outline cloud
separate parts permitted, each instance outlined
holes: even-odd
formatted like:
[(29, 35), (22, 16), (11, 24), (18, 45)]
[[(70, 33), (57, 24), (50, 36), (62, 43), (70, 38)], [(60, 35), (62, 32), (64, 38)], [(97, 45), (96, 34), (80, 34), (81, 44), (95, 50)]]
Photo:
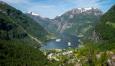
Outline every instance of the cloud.
[(107, 6), (111, 6), (107, 4), (109, 3), (110, 5), (109, 1), (111, 2), (112, 0), (1, 0), (4, 1), (17, 8), (18, 9), (23, 11), (24, 12), (32, 11), (42, 15), (44, 16), (48, 16), (48, 17), (52, 18), (65, 12), (73, 8), (77, 8), (84, 7), (82, 8), (87, 7), (92, 7), (99, 8), (105, 11), (108, 9), (106, 8), (110, 8)]
[(53, 18), (58, 15), (62, 12), (63, 12), (63, 8), (59, 8), (53, 5), (49, 5), (41, 4), (39, 5), (35, 5), (28, 8), (27, 11), (31, 11), (39, 14), (43, 16), (43, 17), (47, 17), (46, 16), (50, 18)]
[(8, 3), (18, 4), (23, 3), (28, 3), (29, 0), (1, 0)]
[(100, 0), (67, 0), (67, 1), (72, 3), (73, 4), (77, 6), (75, 7), (99, 7), (100, 5), (99, 6), (99, 2), (96, 2)]
[(33, 5), (28, 8), (27, 7), (27, 11), (33, 11), (37, 12), (41, 11), (45, 11), (49, 10), (50, 11), (56, 7), (52, 5), (41, 4), (37, 5), (38, 4), (35, 4)]

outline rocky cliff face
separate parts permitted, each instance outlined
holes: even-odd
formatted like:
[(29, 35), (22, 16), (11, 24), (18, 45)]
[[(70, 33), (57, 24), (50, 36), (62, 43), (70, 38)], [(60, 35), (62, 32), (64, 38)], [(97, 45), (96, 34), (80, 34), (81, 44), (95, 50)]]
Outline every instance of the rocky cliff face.
[(100, 17), (102, 14), (102, 13), (99, 9), (95, 8), (77, 8), (73, 9), (69, 11), (66, 12), (60, 16), (55, 17), (54, 19), (44, 18), (40, 16), (36, 16), (31, 14), (28, 15), (35, 20), (48, 30), (50, 32), (59, 33), (63, 33), (75, 35), (82, 37), (89, 37), (90, 34), (91, 36), (91, 32), (92, 28), (96, 25), (97, 22), (98, 24)]

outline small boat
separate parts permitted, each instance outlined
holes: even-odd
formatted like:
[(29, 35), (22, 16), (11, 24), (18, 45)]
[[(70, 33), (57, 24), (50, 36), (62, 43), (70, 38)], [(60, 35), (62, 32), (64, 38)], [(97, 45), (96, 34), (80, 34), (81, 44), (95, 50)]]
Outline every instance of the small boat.
[(56, 42), (60, 42), (62, 40), (60, 39), (56, 39)]
[(68, 46), (71, 46), (71, 42), (68, 42)]

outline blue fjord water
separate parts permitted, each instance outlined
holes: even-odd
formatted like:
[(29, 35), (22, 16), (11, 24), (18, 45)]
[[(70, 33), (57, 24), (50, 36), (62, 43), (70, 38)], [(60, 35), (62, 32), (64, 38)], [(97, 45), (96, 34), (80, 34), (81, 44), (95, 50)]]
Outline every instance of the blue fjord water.
[[(50, 40), (44, 44), (41, 48), (42, 49), (64, 49), (72, 47), (70, 48), (76, 48), (78, 46), (79, 42), (78, 40), (80, 39), (76, 36), (72, 35), (62, 35), (62, 37), (57, 39), (54, 39)], [(69, 44), (71, 45), (68, 45)]]

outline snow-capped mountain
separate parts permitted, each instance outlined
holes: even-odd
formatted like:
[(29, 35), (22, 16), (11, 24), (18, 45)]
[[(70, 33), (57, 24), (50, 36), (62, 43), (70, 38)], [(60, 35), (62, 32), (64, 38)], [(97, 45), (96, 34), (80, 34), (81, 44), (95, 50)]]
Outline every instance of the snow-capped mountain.
[(103, 13), (99, 10), (101, 9), (95, 8), (75, 8), (71, 10), (65, 13), (65, 14), (69, 14), (70, 16), (70, 14), (72, 15), (81, 14), (79, 13), (90, 14), (99, 15)]
[(40, 17), (44, 19), (44, 18), (48, 18), (44, 16), (41, 16), (40, 14), (33, 12), (30, 11), (26, 13), (29, 14), (33, 16)]
[(76, 34), (80, 35), (78, 34), (84, 34), (98, 22), (101, 15), (102, 15), (102, 11), (97, 8), (75, 8), (66, 12), (62, 15), (57, 17), (54, 19), (57, 24), (56, 23), (57, 27), (58, 25), (57, 32), (65, 33), (63, 32), (69, 33)]
[(47, 30), (49, 31), (48, 26), (49, 28), (50, 23), (51, 25), (53, 21), (51, 21), (53, 20), (46, 17), (44, 17), (40, 15), (33, 12), (29, 12), (25, 14), (33, 19), (42, 26)]
[(60, 33), (74, 34), (74, 35), (78, 34), (76, 35), (81, 35), (87, 37), (86, 35), (90, 34), (92, 33), (88, 33), (90, 29), (91, 31), (92, 29), (96, 24), (99, 20), (101, 15), (103, 14), (101, 10), (97, 8), (75, 8), (66, 12), (60, 16), (55, 17), (54, 19), (44, 18), (40, 16), (34, 17), (36, 16), (32, 16), (30, 17), (37, 21), (39, 22), (37, 23), (39, 23), (49, 31), (51, 32)]
[(92, 9), (93, 8), (75, 8), (69, 11), (72, 11), (72, 14), (75, 14), (84, 12)]
[(27, 13), (32, 15), (35, 16), (41, 16), (39, 14), (32, 12), (27, 12)]
[[(94, 9), (98, 9), (96, 8), (76, 8), (82, 12), (88, 11)], [(72, 9), (75, 10), (77, 9)]]

